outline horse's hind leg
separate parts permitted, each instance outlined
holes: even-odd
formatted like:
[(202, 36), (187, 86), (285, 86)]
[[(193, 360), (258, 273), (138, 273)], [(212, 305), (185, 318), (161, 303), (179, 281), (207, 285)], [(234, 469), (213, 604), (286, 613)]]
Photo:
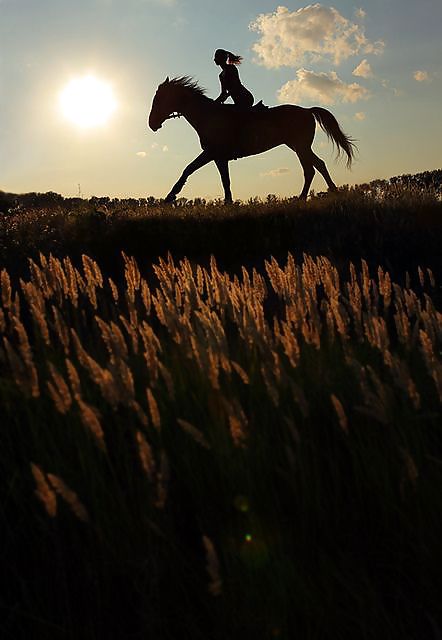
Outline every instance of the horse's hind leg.
[(327, 169), (325, 162), (315, 154), (314, 154), (312, 150), (312, 161), (315, 168), (321, 173), (325, 180), (329, 189), (334, 192), (338, 190), (336, 185), (333, 181)]
[(172, 202), (176, 199), (176, 195), (180, 192), (189, 176), (197, 170), (205, 165), (213, 159), (210, 154), (204, 151), (185, 168), (182, 174), (165, 199), (165, 202)]
[(299, 199), (306, 200), (313, 178), (315, 174), (315, 170), (312, 159), (311, 150), (306, 149), (302, 149), (291, 147), (297, 154), (303, 168), (304, 176), (304, 185), (301, 193)]
[(227, 160), (220, 160), (215, 159), (215, 162), (220, 174), (224, 190), (225, 200), (224, 200), (226, 204), (233, 202), (232, 195), (230, 187), (230, 180), (229, 169)]

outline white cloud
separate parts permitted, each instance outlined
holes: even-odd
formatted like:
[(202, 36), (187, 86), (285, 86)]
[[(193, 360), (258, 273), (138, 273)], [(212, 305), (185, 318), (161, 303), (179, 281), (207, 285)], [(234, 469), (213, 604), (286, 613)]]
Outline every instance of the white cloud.
[(145, 158), (147, 155), (148, 154), (144, 151), (138, 151), (137, 153), (136, 151), (136, 156), (143, 158)]
[(354, 116), (354, 118), (355, 120), (362, 121), (366, 119), (366, 115), (364, 111), (363, 113), (362, 111), (360, 112), (356, 112)]
[(303, 68), (296, 71), (297, 79), (288, 82), (282, 86), (278, 93), (278, 97), (281, 102), (290, 102), (298, 103), (305, 99), (312, 101), (318, 101), (324, 104), (330, 105), (338, 101), (354, 103), (361, 99), (366, 99), (370, 97), (370, 93), (367, 89), (356, 83), (347, 84), (340, 79), (334, 70), (329, 73), (322, 72), (318, 73)]
[(427, 71), (423, 70), (416, 70), (413, 75), (414, 79), (418, 82), (428, 82), (431, 80), (429, 75)]
[(386, 79), (382, 79), (384, 80), (381, 80), (381, 84), (387, 91), (391, 91), (395, 97), (401, 97), (405, 94), (404, 93), (403, 91), (395, 87), (391, 87), (390, 82), (390, 81)]
[(365, 35), (365, 28), (347, 19), (334, 8), (315, 3), (291, 12), (285, 6), (279, 6), (273, 13), (261, 14), (249, 25), (250, 29), (258, 33), (260, 37), (259, 41), (252, 46), (258, 57), (257, 62), (269, 68), (278, 68), (282, 66), (293, 66), (305, 60), (314, 62), (326, 58), (331, 59), (336, 65), (351, 56), (363, 53), (379, 54), (383, 51), (384, 45), (383, 41), (370, 42)]
[(371, 67), (369, 63), (366, 59), (363, 59), (359, 65), (353, 70), (352, 74), (355, 76), (365, 78), (369, 78), (373, 76), (373, 73)]
[(155, 151), (169, 152), (169, 147), (166, 145), (162, 145), (162, 146), (155, 142), (151, 144), (151, 149)]
[(366, 17), (366, 11), (362, 8), (358, 8), (355, 12), (355, 16), (358, 18), (362, 19)]
[(272, 177), (272, 178), (281, 176), (290, 172), (289, 168), (285, 167), (281, 167), (279, 168), (273, 169), (266, 172), (260, 174), (261, 177)]

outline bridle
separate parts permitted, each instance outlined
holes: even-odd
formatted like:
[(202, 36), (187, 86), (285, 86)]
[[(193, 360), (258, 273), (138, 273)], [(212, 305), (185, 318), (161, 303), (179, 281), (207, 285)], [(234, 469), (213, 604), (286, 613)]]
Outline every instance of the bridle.
[(166, 117), (166, 119), (171, 119), (183, 117), (181, 113), (173, 113)]

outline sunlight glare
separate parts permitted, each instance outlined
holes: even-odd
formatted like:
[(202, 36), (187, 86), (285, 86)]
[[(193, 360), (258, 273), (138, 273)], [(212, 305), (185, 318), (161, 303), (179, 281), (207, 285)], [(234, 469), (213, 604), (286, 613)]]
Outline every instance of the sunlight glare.
[(107, 123), (116, 109), (117, 105), (112, 88), (109, 84), (91, 75), (78, 78), (72, 79), (61, 92), (59, 98), (59, 102), (62, 114), (68, 120), (81, 128), (90, 128), (102, 126)]

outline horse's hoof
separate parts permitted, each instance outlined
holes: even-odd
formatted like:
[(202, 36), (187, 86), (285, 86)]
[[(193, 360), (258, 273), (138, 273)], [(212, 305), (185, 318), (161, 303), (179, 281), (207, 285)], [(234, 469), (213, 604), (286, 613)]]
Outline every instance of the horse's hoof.
[(176, 200), (176, 195), (172, 193), (169, 193), (164, 200), (164, 203), (170, 203), (170, 204), (175, 202)]

